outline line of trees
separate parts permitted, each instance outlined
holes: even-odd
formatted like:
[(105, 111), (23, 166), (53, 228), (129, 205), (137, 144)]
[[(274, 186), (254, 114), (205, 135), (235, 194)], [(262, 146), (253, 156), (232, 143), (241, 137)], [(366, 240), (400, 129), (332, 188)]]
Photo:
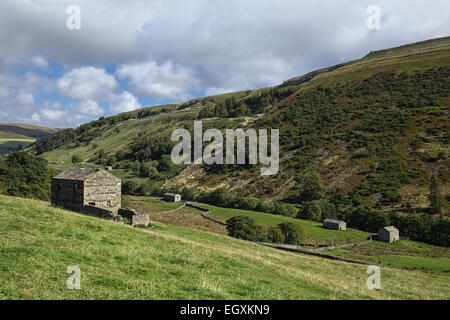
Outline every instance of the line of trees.
[(51, 182), (51, 177), (57, 174), (57, 170), (47, 167), (47, 161), (43, 159), (35, 157), (25, 152), (10, 153), (5, 159), (0, 160), (0, 192), (6, 195), (45, 200), (50, 200)]

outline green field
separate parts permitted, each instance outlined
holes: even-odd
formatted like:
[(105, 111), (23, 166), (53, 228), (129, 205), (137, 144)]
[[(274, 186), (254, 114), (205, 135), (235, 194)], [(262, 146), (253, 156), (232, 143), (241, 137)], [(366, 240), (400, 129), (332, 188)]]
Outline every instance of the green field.
[(450, 249), (448, 248), (435, 246), (419, 242), (404, 240), (396, 243), (387, 243), (378, 241), (374, 241), (368, 245), (356, 248), (348, 248), (322, 252), (344, 258), (367, 262), (388, 267), (399, 268), (410, 270), (420, 270), (426, 272), (450, 276)]
[[(387, 243), (375, 240), (371, 244), (356, 248), (350, 248), (322, 251), (322, 253), (348, 259), (389, 267), (411, 270), (416, 270), (445, 275), (450, 275), (450, 249), (419, 242), (405, 240), (395, 243)], [(351, 229), (344, 231), (339, 231), (324, 229), (321, 224), (310, 221), (253, 211), (224, 208), (203, 204), (198, 205), (211, 211), (210, 216), (225, 222), (228, 219), (237, 215), (250, 217), (259, 223), (268, 226), (275, 226), (283, 222), (291, 222), (302, 225), (309, 238), (303, 242), (316, 245), (336, 243), (334, 244), (361, 242), (369, 237), (369, 233)], [(156, 212), (170, 209), (169, 203), (162, 207), (160, 198), (154, 197), (135, 197), (124, 197), (124, 201), (128, 206), (136, 208), (138, 212)], [(172, 220), (167, 218), (166, 223), (180, 224), (175, 211)], [(191, 208), (187, 208), (192, 214), (200, 214), (204, 212)], [(183, 226), (197, 228), (190, 222), (186, 222)], [(139, 202), (132, 202), (127, 199), (137, 200)], [(302, 248), (308, 250), (308, 246)], [(205, 223), (210, 222), (206, 219)]]
[[(48, 203), (32, 200), (0, 196), (0, 230), (2, 237), (0, 244), (0, 299), (7, 299), (448, 299), (450, 292), (450, 284), (446, 276), (428, 274), (418, 271), (407, 271), (382, 268), (382, 289), (372, 291), (366, 288), (367, 272), (363, 266), (298, 255), (273, 249), (215, 234), (178, 227), (156, 224), (147, 229), (134, 228), (50, 207)], [(66, 283), (68, 275), (66, 271), (69, 265), (79, 265), (81, 272), (81, 290), (67, 290)]]
[(202, 204), (199, 206), (210, 210), (211, 212), (210, 216), (219, 218), (225, 221), (235, 216), (247, 216), (262, 224), (269, 226), (276, 226), (281, 223), (286, 222), (292, 222), (301, 225), (306, 231), (310, 241), (324, 243), (334, 241), (347, 243), (354, 242), (358, 242), (366, 240), (370, 235), (370, 233), (349, 229), (345, 232), (330, 230), (322, 228), (322, 224), (306, 220), (297, 219), (289, 217), (253, 211), (217, 207), (210, 205)]
[(26, 148), (36, 141), (37, 138), (45, 136), (57, 131), (54, 129), (24, 124), (8, 124), (0, 123), (0, 154), (3, 154), (19, 150)]
[[(416, 269), (428, 272), (450, 275), (450, 249), (419, 242), (404, 240), (397, 243), (387, 243), (375, 240), (371, 243), (362, 247), (339, 249), (328, 251), (321, 251), (323, 253), (335, 256), (389, 267), (407, 269)], [(330, 230), (322, 228), (322, 224), (310, 221), (280, 216), (259, 212), (216, 207), (202, 204), (201, 207), (208, 208), (211, 212), (211, 216), (221, 218), (225, 220), (237, 215), (247, 216), (264, 225), (273, 226), (283, 222), (293, 222), (302, 225), (309, 237), (309, 242), (317, 244), (344, 243), (362, 242), (368, 238), (370, 233), (349, 229), (345, 231), (340, 231)]]
[(17, 138), (11, 138), (13, 139), (5, 138), (0, 138), (0, 154), (1, 154), (13, 151), (20, 150), (29, 146), (35, 141), (35, 139), (29, 138), (21, 138), (23, 139)]
[(164, 201), (161, 197), (150, 197), (130, 196), (126, 196), (122, 198), (122, 206), (127, 207), (131, 207), (134, 205), (128, 200), (133, 200), (138, 201), (145, 206), (150, 209), (147, 213), (154, 212), (161, 212), (176, 209), (183, 205), (182, 203), (168, 202)]

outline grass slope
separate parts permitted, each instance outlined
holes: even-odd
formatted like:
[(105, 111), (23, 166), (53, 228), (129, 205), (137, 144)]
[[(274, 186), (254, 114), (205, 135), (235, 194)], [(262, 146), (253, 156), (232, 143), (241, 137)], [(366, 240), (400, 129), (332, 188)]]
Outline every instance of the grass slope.
[(246, 210), (223, 208), (210, 205), (202, 204), (201, 207), (211, 210), (211, 216), (219, 218), (225, 221), (235, 216), (246, 216), (253, 219), (257, 222), (269, 226), (276, 226), (281, 223), (286, 222), (292, 222), (301, 225), (307, 233), (310, 241), (323, 243), (330, 240), (339, 240), (345, 243), (365, 241), (369, 237), (370, 233), (350, 229), (346, 232), (342, 232), (334, 230), (330, 230), (322, 228), (322, 224), (311, 221), (271, 214), (261, 212)]
[[(214, 234), (185, 228), (156, 224), (150, 229), (138, 229), (50, 207), (48, 203), (31, 200), (0, 196), (0, 230), (2, 237), (0, 244), (0, 298), (5, 299), (211, 299), (379, 299), (448, 299), (450, 292), (448, 277), (427, 274), (415, 271), (402, 271), (382, 268), (382, 289), (376, 292), (366, 289), (367, 269), (362, 266), (297, 255), (272, 249)], [(81, 270), (81, 290), (67, 290), (66, 285), (67, 276), (66, 271), (68, 265), (78, 265)]]
[[(362, 247), (341, 249), (322, 252), (330, 255), (384, 266), (409, 270), (418, 270), (435, 274), (450, 275), (450, 249), (414, 241), (402, 240), (396, 243), (387, 243), (375, 240), (371, 243)], [(238, 215), (250, 217), (259, 223), (268, 226), (275, 226), (283, 222), (292, 222), (303, 226), (309, 236), (304, 242), (315, 246), (359, 242), (366, 240), (370, 234), (366, 232), (350, 229), (343, 231), (330, 230), (322, 228), (322, 224), (310, 221), (253, 211), (224, 208), (203, 204), (198, 206), (211, 210), (210, 216), (223, 221)], [(170, 214), (154, 214), (158, 211), (161, 201), (158, 197), (135, 197), (125, 196), (123, 203), (127, 206), (134, 208), (139, 212), (150, 214), (150, 219), (154, 221), (224, 234), (227, 234), (225, 227), (200, 217), (201, 211), (186, 207), (182, 212), (178, 211)], [(309, 246), (305, 246), (301, 249), (309, 250)]]

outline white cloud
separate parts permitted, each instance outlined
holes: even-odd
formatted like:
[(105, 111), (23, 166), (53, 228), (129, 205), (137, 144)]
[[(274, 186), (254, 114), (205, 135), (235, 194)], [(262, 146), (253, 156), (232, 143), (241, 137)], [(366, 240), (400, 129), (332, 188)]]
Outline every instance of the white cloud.
[(35, 123), (40, 123), (41, 121), (40, 116), (36, 113), (34, 113), (31, 118), (32, 122)]
[(17, 97), (17, 102), (21, 105), (30, 105), (34, 103), (34, 99), (33, 95), (29, 92), (20, 91)]
[(82, 68), (77, 68), (65, 73), (62, 77), (57, 80), (57, 86), (61, 93), (71, 98), (98, 101), (106, 101), (112, 98), (117, 92), (119, 88), (118, 84), (114, 76), (107, 73), (103, 68), (87, 67), (80, 67)]
[[(0, 6), (0, 43), (7, 44), (0, 47), (0, 113), (8, 121), (19, 121), (36, 113), (44, 125), (47, 121), (39, 110), (43, 107), (34, 101), (57, 100), (56, 94), (78, 100), (72, 102), (75, 106), (89, 100), (110, 103), (109, 111), (116, 112), (128, 111), (140, 107), (138, 96), (149, 96), (167, 101), (188, 99), (194, 91), (208, 94), (270, 86), (315, 69), (360, 57), (373, 50), (449, 35), (450, 25), (448, 0), (434, 0), (432, 5), (422, 0), (378, 0), (376, 4), (381, 8), (381, 30), (367, 30), (366, 23), (367, 17), (366, 8), (374, 3), (370, 0), (322, 0), (319, 6), (315, 0), (238, 0), (216, 1), (199, 0), (183, 1), (154, 0), (150, 1), (134, 0), (77, 0), (82, 16), (82, 29), (73, 31), (66, 28), (66, 8), (73, 0), (2, 0)], [(66, 116), (68, 123), (72, 124), (98, 114), (99, 110), (92, 104), (83, 108), (88, 115), (72, 106), (63, 106), (65, 110), (72, 110)], [(57, 82), (52, 78), (62, 66), (66, 71)], [(104, 70), (105, 65), (118, 68), (114, 76)], [(120, 88), (115, 76), (127, 82), (127, 88)]]
[(110, 104), (110, 110), (115, 113), (118, 113), (130, 111), (140, 108), (141, 106), (136, 97), (131, 93), (127, 91), (125, 91), (119, 95), (113, 98)]
[(195, 77), (194, 72), (191, 68), (186, 67), (173, 63), (169, 61), (159, 65), (156, 61), (154, 61), (136, 64), (128, 64), (120, 66), (116, 72), (120, 79), (128, 79), (136, 94), (146, 96), (153, 96), (157, 98), (180, 99), (186, 99), (188, 96), (188, 91), (193, 88), (197, 87), (197, 81)]
[(48, 67), (48, 62), (44, 57), (40, 56), (33, 56), (31, 59), (31, 63), (36, 67), (44, 69)]
[(4, 99), (4, 98), (8, 97), (9, 93), (9, 91), (6, 87), (0, 86), (0, 99)]
[(50, 122), (59, 122), (63, 120), (65, 120), (65, 118), (68, 113), (68, 111), (62, 108), (62, 106), (58, 103), (50, 103), (46, 101), (44, 104), (44, 106), (40, 111), (41, 114), (40, 117)]
[(77, 112), (78, 112), (82, 115), (92, 116), (96, 116), (98, 117), (103, 115), (104, 114), (104, 110), (100, 107), (96, 101), (88, 100), (83, 100), (78, 104), (77, 108)]

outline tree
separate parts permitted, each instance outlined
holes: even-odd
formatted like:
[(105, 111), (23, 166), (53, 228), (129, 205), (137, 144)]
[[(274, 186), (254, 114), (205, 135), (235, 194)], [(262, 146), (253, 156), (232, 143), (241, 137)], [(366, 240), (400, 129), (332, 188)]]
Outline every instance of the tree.
[(83, 161), (82, 160), (81, 157), (77, 155), (73, 155), (71, 160), (73, 164), (79, 163)]
[(442, 195), (440, 186), (440, 182), (437, 176), (438, 175), (432, 175), (429, 188), (430, 188), (429, 198), (431, 211), (434, 214), (441, 214), (443, 211), (444, 203), (444, 199)]
[(317, 173), (313, 173), (302, 177), (300, 180), (300, 192), (299, 197), (300, 201), (307, 201), (318, 200), (324, 198), (326, 194), (326, 189), (324, 186), (320, 177)]
[(194, 190), (186, 187), (184, 187), (181, 193), (182, 199), (185, 200), (190, 201), (194, 201), (195, 199), (195, 195)]
[(264, 227), (258, 224), (252, 219), (248, 217), (242, 216), (236, 216), (226, 221), (227, 227), (228, 235), (240, 239), (252, 241), (266, 241), (266, 236), (264, 233)]
[(391, 224), (390, 217), (384, 213), (376, 209), (367, 206), (365, 207), (360, 207), (356, 209), (350, 214), (348, 223), (349, 227), (353, 227), (364, 231), (373, 232), (377, 232), (379, 228), (387, 226)]
[(336, 209), (334, 205), (326, 200), (313, 200), (315, 201), (307, 202), (304, 204), (302, 212), (297, 216), (300, 218), (318, 222), (322, 222), (324, 219), (329, 218), (336, 219), (337, 217), (336, 213)]
[(107, 167), (108, 166), (114, 166), (114, 165), (116, 162), (116, 158), (112, 156), (109, 156), (106, 162)]
[(222, 187), (224, 188), (220, 188), (213, 191), (209, 194), (209, 202), (214, 205), (216, 205), (222, 207), (228, 207), (229, 204), (231, 200), (231, 196), (227, 188)]
[(306, 233), (302, 226), (298, 224), (296, 224), (292, 222), (285, 222), (278, 225), (278, 226), (285, 238), (285, 243), (290, 244), (298, 244), (306, 238)]
[(127, 157), (127, 153), (123, 150), (118, 150), (116, 153), (116, 157), (117, 161), (119, 161), (123, 160)]
[(122, 193), (125, 194), (133, 195), (136, 194), (137, 190), (139, 186), (138, 185), (135, 181), (129, 180), (131, 181), (128, 181), (123, 184), (122, 185)]
[(173, 163), (170, 155), (165, 154), (165, 155), (162, 156), (158, 163), (158, 167), (157, 168), (159, 172), (163, 172), (166, 171), (171, 172), (174, 168), (174, 163)]
[(8, 195), (32, 198), (36, 198), (42, 200), (49, 200), (50, 196), (50, 177), (56, 174), (55, 170), (47, 168), (47, 163), (44, 159), (36, 158), (25, 152), (17, 152), (9, 154), (5, 161), (1, 164), (0, 171), (0, 185), (2, 185), (3, 193)]
[(269, 242), (274, 243), (284, 243), (285, 241), (285, 237), (280, 228), (276, 227), (270, 227), (268, 231), (268, 235), (267, 237)]

